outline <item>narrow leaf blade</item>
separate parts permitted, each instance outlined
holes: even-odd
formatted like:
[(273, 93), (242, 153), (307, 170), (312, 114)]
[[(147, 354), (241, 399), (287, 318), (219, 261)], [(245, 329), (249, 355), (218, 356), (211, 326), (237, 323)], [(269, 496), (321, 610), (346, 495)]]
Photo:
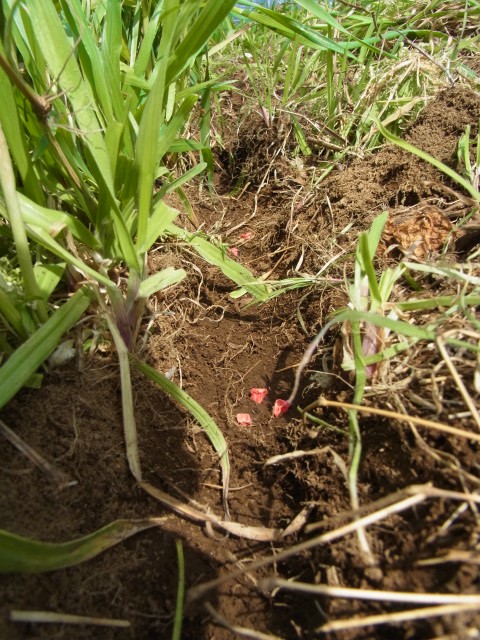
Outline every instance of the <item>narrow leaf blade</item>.
[(37, 573), (69, 567), (86, 561), (98, 555), (107, 549), (121, 542), (127, 538), (139, 532), (152, 527), (156, 524), (153, 520), (119, 520), (111, 523), (93, 533), (70, 542), (62, 543), (47, 543), (14, 534), (4, 530), (0, 530), (0, 573)]
[(49, 357), (56, 347), (64, 333), (70, 329), (81, 317), (91, 302), (91, 291), (85, 287), (78, 291), (59, 309), (25, 342), (15, 351), (0, 369), (0, 408), (4, 406), (28, 381), (42, 363)]

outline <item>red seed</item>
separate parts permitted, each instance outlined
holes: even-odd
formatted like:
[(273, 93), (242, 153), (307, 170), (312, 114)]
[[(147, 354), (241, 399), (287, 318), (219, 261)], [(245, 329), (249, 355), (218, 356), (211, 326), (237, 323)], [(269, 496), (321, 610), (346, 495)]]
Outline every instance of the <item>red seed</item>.
[(278, 417), (283, 414), (287, 412), (290, 408), (291, 404), (288, 400), (278, 399), (277, 399), (274, 404), (273, 409), (273, 415), (274, 417)]
[(246, 413), (238, 413), (236, 416), (237, 423), (242, 426), (251, 426), (252, 424), (252, 420), (250, 414)]
[(250, 392), (250, 399), (259, 404), (261, 404), (265, 398), (268, 392), (269, 391), (265, 388), (252, 388)]

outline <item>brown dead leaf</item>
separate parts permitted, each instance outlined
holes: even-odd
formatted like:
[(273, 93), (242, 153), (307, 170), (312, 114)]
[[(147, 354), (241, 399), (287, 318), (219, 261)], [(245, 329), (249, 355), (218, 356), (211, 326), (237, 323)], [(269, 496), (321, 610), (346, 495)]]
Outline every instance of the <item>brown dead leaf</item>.
[(452, 231), (453, 225), (445, 214), (434, 205), (424, 205), (419, 208), (413, 208), (396, 216), (390, 217), (386, 224), (383, 236), (383, 241), (386, 247), (396, 246), (403, 252), (414, 256), (420, 259), (424, 259), (431, 254), (440, 250), (445, 243), (449, 235)]

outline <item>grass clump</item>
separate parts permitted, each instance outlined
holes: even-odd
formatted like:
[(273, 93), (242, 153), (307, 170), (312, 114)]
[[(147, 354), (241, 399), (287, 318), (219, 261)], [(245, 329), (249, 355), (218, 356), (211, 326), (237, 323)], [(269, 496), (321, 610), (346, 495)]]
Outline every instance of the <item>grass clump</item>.
[[(0, 313), (4, 322), (4, 340), (11, 354), (0, 370), (0, 406), (4, 406), (57, 347), (63, 337), (94, 304), (98, 323), (109, 329), (119, 357), (125, 437), (130, 468), (137, 481), (142, 480), (135, 424), (128, 354), (133, 352), (147, 297), (184, 279), (186, 271), (169, 266), (151, 275), (146, 266), (146, 253), (161, 236), (181, 235), (184, 242), (253, 293), (262, 297), (262, 287), (249, 286), (255, 278), (205, 239), (187, 234), (173, 224), (179, 213), (163, 200), (168, 187), (154, 193), (154, 182), (161, 176), (172, 189), (179, 186), (167, 164), (168, 153), (183, 146), (181, 138), (198, 102), (204, 100), (212, 83), (191, 84), (210, 37), (235, 3), (210, 0), (201, 6), (169, 0), (163, 3), (102, 3), (85, 5), (75, 0), (55, 4), (49, 0), (28, 5), (5, 2), (2, 9), (3, 38), (0, 53), (0, 81), (5, 99), (0, 118), (0, 154), (3, 196), (0, 202), (4, 240), (15, 252), (9, 280), (18, 273), (16, 288), (2, 289)], [(208, 431), (213, 438), (223, 439), (211, 418)], [(207, 163), (201, 160), (184, 181), (206, 168)], [(222, 463), (228, 472), (228, 453), (222, 449)], [(225, 505), (228, 479), (225, 475)]]

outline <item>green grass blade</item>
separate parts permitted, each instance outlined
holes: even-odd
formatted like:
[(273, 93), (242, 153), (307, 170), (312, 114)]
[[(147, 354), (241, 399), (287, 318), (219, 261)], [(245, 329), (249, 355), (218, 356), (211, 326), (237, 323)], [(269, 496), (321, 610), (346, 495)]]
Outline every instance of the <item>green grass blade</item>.
[(181, 73), (190, 62), (201, 50), (217, 27), (221, 24), (235, 4), (236, 0), (207, 0), (201, 11), (194, 22), (190, 26), (182, 41), (175, 49), (169, 61), (167, 79), (168, 85)]
[(407, 322), (386, 317), (372, 312), (349, 310), (334, 316), (334, 323), (347, 321), (354, 322), (364, 322), (388, 329), (393, 332), (420, 340), (432, 341), (436, 339), (436, 334), (434, 328), (426, 326), (426, 327), (411, 325)]
[(58, 285), (65, 271), (65, 263), (61, 264), (50, 264), (36, 263), (34, 267), (35, 274), (41, 295), (47, 302)]
[(183, 617), (183, 609), (185, 593), (185, 564), (182, 541), (176, 539), (176, 544), (178, 567), (178, 585), (176, 603), (174, 622), (174, 626), (172, 634), (172, 640), (181, 640), (181, 636)]
[(182, 103), (173, 116), (166, 127), (162, 128), (160, 132), (160, 136), (157, 147), (157, 165), (163, 157), (165, 153), (169, 150), (170, 146), (175, 140), (179, 132), (186, 124), (197, 101), (197, 96), (191, 95), (184, 99)]
[(356, 36), (353, 30), (348, 30), (334, 18), (331, 12), (324, 9), (319, 3), (314, 0), (297, 0), (298, 3), (315, 16), (320, 19), (331, 28), (335, 29), (353, 39), (360, 44), (376, 53), (381, 53), (380, 50), (364, 41)]
[(138, 272), (141, 272), (141, 260), (138, 255), (129, 230), (123, 217), (120, 211), (117, 207), (115, 203), (112, 203), (111, 213), (111, 217), (113, 220), (115, 232), (115, 238), (111, 239), (118, 242), (115, 243), (114, 255), (108, 257), (120, 258), (131, 268)]
[(29, 196), (42, 203), (44, 198), (41, 186), (33, 167), (26, 143), (27, 141), (23, 128), (21, 124), (12, 86), (3, 70), (0, 69), (0, 96), (2, 96), (2, 103), (0, 111), (0, 124), (3, 128), (10, 152), (22, 179), (25, 191)]
[(167, 229), (168, 233), (177, 237), (186, 242), (199, 253), (199, 255), (209, 263), (219, 267), (226, 276), (238, 285), (242, 287), (249, 293), (254, 296), (257, 300), (264, 301), (269, 298), (269, 292), (267, 286), (263, 284), (257, 284), (256, 279), (250, 271), (235, 261), (229, 258), (224, 250), (215, 246), (210, 242), (196, 233), (190, 233), (171, 223)]
[(15, 249), (22, 275), (25, 292), (32, 303), (36, 300), (37, 311), (41, 321), (45, 321), (47, 317), (47, 311), (40, 294), (33, 267), (33, 263), (24, 222), (21, 213), (16, 187), (15, 175), (6, 139), (4, 135), (2, 126), (0, 124), (0, 185), (4, 198), (7, 217), (9, 221)]
[(288, 401), (292, 404), (299, 390), (301, 376), (318, 346), (332, 326), (339, 323), (348, 322), (352, 324), (361, 322), (385, 328), (398, 334), (418, 340), (435, 341), (436, 337), (436, 332), (434, 327), (430, 326), (417, 326), (372, 312), (349, 309), (342, 309), (337, 313), (325, 324), (321, 330), (308, 346), (297, 369), (293, 386)]
[(182, 269), (174, 269), (173, 267), (169, 267), (152, 275), (141, 282), (139, 292), (139, 297), (146, 298), (165, 288), (176, 284), (186, 277), (186, 272)]
[[(362, 442), (360, 428), (358, 421), (358, 415), (356, 410), (348, 410), (349, 426), (349, 440), (350, 462), (348, 477), (348, 484), (352, 509), (357, 510), (360, 505), (358, 493), (358, 473), (361, 460), (362, 446)], [(361, 404), (363, 400), (366, 382), (366, 371), (364, 357), (363, 358), (362, 339), (359, 321), (352, 321), (351, 325), (353, 342), (353, 347), (355, 366), (355, 386), (353, 400), (354, 404)], [(365, 532), (364, 528), (359, 528), (356, 533), (358, 538), (359, 545), (366, 558), (371, 556), (371, 554)]]
[(74, 54), (73, 45), (68, 39), (54, 3), (50, 0), (29, 0), (29, 13), (36, 38), (53, 76), (58, 82), (62, 90), (66, 92), (71, 103), (78, 128), (82, 131), (82, 139), (90, 153), (92, 161), (92, 167), (97, 166), (96, 177), (100, 184), (105, 184), (113, 201), (114, 199), (114, 190), (110, 164), (103, 136), (101, 132), (104, 123), (88, 85), (85, 81)]
[(82, 316), (91, 302), (91, 291), (85, 287), (78, 291), (49, 318), (42, 327), (38, 330), (14, 352), (0, 369), (0, 408), (4, 406), (26, 383), (44, 361), (53, 353), (61, 338)]
[(109, 94), (109, 87), (105, 80), (105, 74), (103, 68), (103, 62), (94, 35), (95, 32), (94, 27), (89, 25), (86, 19), (84, 11), (81, 6), (79, 0), (62, 0), (62, 7), (69, 26), (75, 39), (78, 43), (78, 55), (80, 64), (85, 78), (88, 83), (92, 93), (96, 95), (98, 103), (102, 110), (106, 121), (109, 123), (113, 120), (112, 98)]
[(22, 321), (22, 317), (20, 313), (12, 302), (8, 293), (7, 294), (1, 286), (0, 288), (0, 315), (2, 315), (4, 319), (9, 326), (20, 338), (25, 339), (27, 338), (27, 332)]
[[(84, 245), (96, 251), (101, 250), (101, 245), (95, 237), (78, 218), (58, 210), (50, 209), (40, 206), (25, 196), (18, 193), (18, 198), (23, 219), (26, 225), (31, 225), (39, 227), (53, 237), (59, 233), (63, 228), (67, 228), (75, 239), (79, 240)], [(1, 202), (0, 204), (0, 215), (1, 213)]]
[(169, 206), (162, 200), (154, 205), (153, 212), (148, 222), (145, 247), (148, 252), (151, 247), (164, 232), (169, 225), (171, 223), (176, 219), (179, 214), (179, 211)]
[(219, 456), (223, 480), (223, 501), (226, 512), (228, 515), (228, 495), (230, 472), (230, 467), (227, 444), (221, 431), (213, 419), (201, 405), (188, 394), (173, 382), (148, 365), (133, 356), (131, 356), (133, 362), (136, 367), (193, 415), (203, 429)]
[(469, 273), (467, 269), (463, 271), (455, 267), (443, 266), (435, 266), (432, 264), (428, 264), (404, 262), (405, 268), (411, 271), (417, 271), (431, 275), (434, 274), (447, 278), (478, 287), (480, 284), (480, 277)]
[[(165, 183), (164, 185), (155, 197), (155, 199), (159, 197), (164, 197), (166, 194), (176, 190), (183, 186), (185, 183), (189, 182), (196, 176), (203, 172), (207, 168), (208, 164), (205, 162), (200, 162), (200, 163), (191, 168), (178, 178), (170, 182)], [(208, 148), (204, 148), (206, 152)]]
[(381, 305), (384, 302), (379, 284), (377, 280), (373, 263), (373, 258), (377, 250), (388, 216), (388, 211), (386, 211), (376, 217), (373, 222), (369, 231), (361, 234), (358, 243), (356, 259), (361, 270), (368, 278), (370, 293), (374, 303), (373, 307)]
[(35, 78), (35, 84), (41, 93), (45, 92), (48, 86), (47, 71), (47, 67), (43, 56), (41, 50), (35, 37), (35, 33), (28, 15), (27, 8), (21, 3), (16, 0), (3, 0), (5, 14), (9, 10), (11, 22), (11, 33), (8, 35), (9, 39), (4, 42), (9, 46), (12, 38), (19, 51), (25, 67), (33, 78)]
[(368, 279), (369, 287), (372, 298), (377, 304), (381, 304), (381, 297), (373, 263), (368, 240), (368, 233), (362, 233), (358, 241), (358, 247), (357, 260), (359, 260), (362, 271), (365, 273)]
[(122, 5), (118, 0), (108, 0), (101, 46), (104, 72), (104, 76), (117, 118), (120, 119), (123, 111), (123, 101), (121, 91), (121, 86), (120, 65), (122, 42), (122, 15), (121, 17)]
[(142, 482), (142, 478), (140, 458), (138, 446), (138, 439), (134, 411), (133, 391), (132, 390), (129, 355), (127, 347), (117, 327), (113, 317), (107, 311), (105, 314), (116, 348), (119, 360), (121, 383), (122, 415), (127, 458), (130, 470), (137, 482)]
[(70, 253), (63, 246), (50, 236), (48, 232), (41, 228), (27, 225), (27, 233), (29, 237), (40, 245), (47, 249), (62, 260), (76, 267), (82, 273), (89, 276), (95, 281), (110, 289), (113, 285), (110, 279), (89, 266), (74, 255)]
[(245, 17), (283, 35), (289, 39), (294, 40), (311, 48), (335, 52), (343, 55), (347, 55), (351, 60), (356, 60), (355, 56), (349, 51), (346, 45), (328, 38), (285, 15), (261, 7), (257, 7), (255, 11), (250, 11), (246, 9), (232, 9), (234, 14)]
[(472, 197), (475, 201), (480, 202), (480, 193), (473, 185), (454, 170), (436, 158), (393, 134), (378, 121), (375, 121), (376, 125), (383, 136), (389, 141), (393, 143), (402, 149), (417, 156), (427, 162), (452, 179), (465, 189)]
[(139, 179), (137, 204), (138, 208), (137, 249), (139, 253), (145, 252), (146, 237), (152, 201), (153, 185), (158, 164), (158, 152), (160, 131), (164, 120), (164, 100), (168, 86), (166, 79), (168, 60), (173, 41), (179, 7), (178, 0), (165, 0), (164, 7), (165, 12), (162, 24), (162, 35), (158, 55), (159, 61), (155, 69), (156, 77), (154, 84), (146, 102), (139, 127), (136, 146), (136, 158)]
[(47, 543), (14, 534), (4, 530), (0, 530), (0, 573), (37, 573), (65, 568), (87, 561), (131, 536), (157, 525), (154, 520), (117, 520), (90, 534), (72, 541), (64, 543)]
[(133, 66), (134, 75), (140, 78), (144, 75), (152, 55), (154, 41), (156, 37), (159, 26), (159, 22), (163, 9), (162, 3), (158, 2), (152, 15), (148, 21), (136, 60)]
[(443, 308), (450, 309), (453, 305), (457, 306), (461, 304), (462, 307), (471, 307), (480, 305), (480, 295), (471, 294), (473, 295), (459, 296), (454, 295), (448, 296), (440, 296), (423, 299), (415, 299), (404, 302), (397, 302), (395, 306), (401, 311), (424, 310)]

